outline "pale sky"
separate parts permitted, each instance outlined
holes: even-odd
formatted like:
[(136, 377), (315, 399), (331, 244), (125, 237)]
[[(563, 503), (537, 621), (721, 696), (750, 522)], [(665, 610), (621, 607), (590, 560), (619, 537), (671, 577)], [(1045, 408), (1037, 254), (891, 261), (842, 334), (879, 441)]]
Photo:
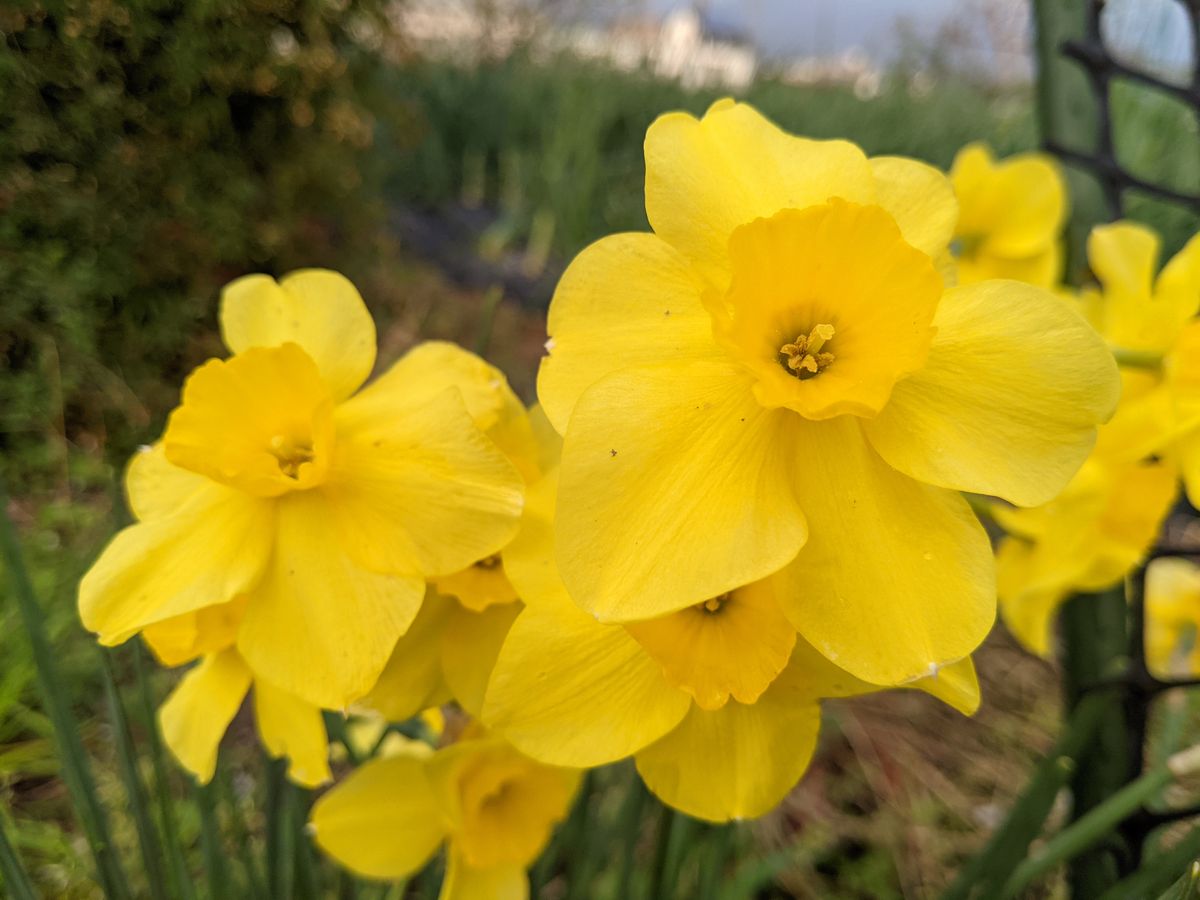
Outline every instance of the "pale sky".
[[(896, 52), (895, 25), (900, 18), (914, 21), (924, 31), (932, 31), (956, 5), (956, 0), (709, 0), (708, 7), (716, 18), (738, 24), (750, 32), (762, 50), (768, 54), (789, 56), (801, 53), (827, 54), (853, 46), (861, 46), (887, 58)], [(685, 3), (680, 0), (646, 0), (651, 11), (661, 14)]]

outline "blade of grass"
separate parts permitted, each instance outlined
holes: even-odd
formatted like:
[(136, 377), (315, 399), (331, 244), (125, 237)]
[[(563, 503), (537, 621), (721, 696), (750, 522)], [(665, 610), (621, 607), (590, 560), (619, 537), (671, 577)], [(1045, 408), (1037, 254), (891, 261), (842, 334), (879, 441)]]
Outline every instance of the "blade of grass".
[(295, 849), (296, 869), (294, 895), (298, 898), (310, 898), (316, 900), (320, 894), (312, 850), (312, 842), (306, 830), (311, 793), (289, 782), (288, 789), (289, 816), (292, 827), (292, 838)]
[(195, 900), (196, 895), (188, 869), (185, 850), (180, 839), (175, 809), (172, 803), (172, 796), (164, 747), (159, 733), (155, 706), (146, 671), (145, 652), (139, 641), (133, 641), (132, 653), (140, 703), (140, 712), (146, 732), (154, 778), (155, 792), (163, 838), (169, 863), (168, 870), (171, 878), (172, 896), (185, 900)]
[(632, 771), (626, 797), (619, 816), (619, 830), (622, 842), (622, 853), (614, 900), (623, 900), (633, 895), (632, 884), (635, 865), (637, 845), (642, 832), (641, 824), (648, 794), (636, 772)]
[(198, 785), (195, 791), (200, 815), (202, 856), (204, 861), (205, 881), (210, 896), (216, 900), (230, 896), (228, 889), (228, 876), (221, 844), (221, 836), (216, 810), (215, 785), (211, 782), (205, 785)]
[(1038, 835), (1058, 793), (1072, 777), (1074, 759), (1090, 741), (1104, 715), (1107, 698), (1098, 693), (1084, 699), (1075, 710), (1057, 744), (1036, 769), (1024, 792), (1014, 804), (1006, 819), (979, 853), (974, 856), (943, 895), (941, 900), (963, 900), (976, 895), (984, 897), (996, 895), (1014, 868), (1027, 854), (1029, 846)]
[(274, 897), (291, 897), (295, 870), (293, 834), (290, 823), (286, 770), (287, 764), (286, 759), (271, 759), (264, 754), (267, 772), (266, 791), (266, 855), (265, 866), (268, 873), (269, 896)]
[(12, 900), (37, 900), (37, 896), (27, 873), (8, 836), (8, 823), (5, 816), (0, 815), (0, 876), (2, 880), (0, 884), (4, 891), (4, 895)]
[(108, 900), (127, 900), (131, 895), (129, 884), (112, 841), (105, 811), (100, 802), (79, 734), (79, 727), (73, 715), (46, 631), (43, 615), (25, 567), (15, 527), (8, 512), (8, 495), (4, 484), (0, 481), (0, 549), (23, 623), (30, 642), (40, 694), (53, 727), (62, 765), (62, 774), (94, 859), (98, 881)]
[(119, 768), (138, 838), (147, 886), (153, 900), (170, 900), (174, 896), (169, 889), (163, 865), (162, 845), (150, 811), (149, 799), (139, 769), (139, 761), (125, 708), (120, 696), (111, 653), (98, 649), (104, 680), (104, 688), (115, 740)]
[(650, 900), (665, 900), (674, 895), (674, 891), (669, 892), (668, 865), (672, 832), (675, 826), (676, 816), (675, 812), (671, 807), (660, 803), (660, 813), (655, 841), (655, 851), (648, 884)]
[(1149, 858), (1140, 870), (1116, 884), (1096, 900), (1125, 900), (1132, 897), (1150, 897), (1159, 894), (1170, 887), (1180, 871), (1186, 868), (1200, 853), (1200, 828), (1195, 828), (1170, 849)]

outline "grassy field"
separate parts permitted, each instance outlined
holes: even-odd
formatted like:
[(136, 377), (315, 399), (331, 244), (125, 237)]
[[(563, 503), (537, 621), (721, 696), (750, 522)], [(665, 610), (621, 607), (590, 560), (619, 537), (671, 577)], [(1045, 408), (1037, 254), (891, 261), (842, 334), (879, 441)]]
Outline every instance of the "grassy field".
[[(380, 326), (380, 368), (421, 339), (448, 338), (480, 351), (505, 370), (521, 396), (533, 400), (533, 376), (542, 344), (544, 291), (499, 298), (486, 281), (511, 261), (536, 285), (586, 243), (611, 231), (644, 228), (641, 137), (654, 116), (671, 108), (701, 112), (717, 94), (691, 93), (651, 79), (558, 62), (540, 66), (518, 58), (474, 72), (428, 62), (386, 72), (387, 89), (401, 113), (380, 125), (370, 152), (385, 207), (365, 238), (336, 219), (309, 220), (308, 260), (287, 249), (263, 259), (243, 258), (200, 280), (211, 292), (198, 298), (194, 280), (158, 297), (141, 326), (170, 336), (171, 352), (161, 360), (99, 359), (110, 379), (103, 391), (64, 389), (59, 372), (80, 370), (73, 345), (50, 326), (38, 333), (35, 353), (18, 374), (36, 387), (5, 395), (21, 398), (23, 432), (5, 440), (3, 470), (14, 495), (10, 501), (62, 677), (127, 867), (142, 894), (139, 834), (122, 769), (122, 720), (104, 700), (109, 682), (117, 686), (136, 748), (154, 746), (146, 708), (160, 701), (177, 675), (158, 670), (132, 645), (102, 653), (78, 624), (73, 603), (78, 578), (124, 517), (118, 479), (129, 452), (156, 437), (175, 398), (181, 373), (219, 350), (212, 285), (239, 272), (311, 264), (339, 267), (358, 284)], [(722, 847), (729, 896), (867, 898), (933, 896), (996, 820), (1055, 731), (1058, 707), (1053, 668), (1025, 655), (997, 633), (979, 657), (986, 705), (970, 722), (917, 695), (829, 705), (821, 753), (808, 777), (780, 811), (723, 833), (679, 818), (664, 827), (650, 799), (631, 800), (626, 768), (599, 775), (597, 789), (538, 871), (545, 898), (607, 896), (620, 876), (624, 816), (635, 807), (640, 824), (627, 849), (643, 890), (668, 866), (682, 891), (712, 874), (693, 847)], [(237, 892), (256, 884), (274, 894), (289, 884), (299, 896), (402, 896), (342, 878), (307, 852), (298, 816), (310, 798), (280, 783), (278, 767), (264, 766), (249, 720), (236, 723), (214, 788), (197, 792), (172, 764), (143, 751), (133, 764), (177, 822), (185, 869), (217, 897), (220, 871)], [(1034, 146), (1030, 96), (948, 81), (917, 95), (899, 77), (868, 101), (838, 88), (798, 89), (766, 81), (746, 97), (787, 128), (814, 137), (850, 137), (872, 154), (899, 152), (946, 167), (961, 144), (982, 138), (1002, 154)], [(36, 690), (28, 642), (7, 591), (0, 618), (0, 804), (38, 886), (48, 897), (100, 897), (56, 761), (49, 722)], [(419, 210), (434, 224), (461, 209), (481, 211), (449, 250), (478, 262), (479, 277), (466, 286), (415, 253), (387, 223), (396, 210)], [(1163, 150), (1158, 130), (1128, 141), (1126, 152), (1139, 161)], [(654, 858), (655, 832), (673, 835), (667, 860)], [(1163, 216), (1174, 242), (1192, 223)], [(1156, 107), (1144, 113), (1161, 125), (1176, 113)], [(260, 866), (263, 858), (283, 859), (280, 870)]]

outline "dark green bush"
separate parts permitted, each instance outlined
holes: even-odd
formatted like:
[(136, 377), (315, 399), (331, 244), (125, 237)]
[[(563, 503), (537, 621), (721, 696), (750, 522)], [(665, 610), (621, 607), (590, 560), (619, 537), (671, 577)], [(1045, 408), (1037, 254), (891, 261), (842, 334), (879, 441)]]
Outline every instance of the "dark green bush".
[(270, 271), (327, 262), (336, 248), (360, 248), (380, 214), (371, 147), (379, 121), (394, 118), (389, 95), (381, 89), (382, 52), (391, 45), (382, 0), (199, 0), (187, 3), (164, 0), (46, 0), (0, 9), (0, 454), (10, 480), (35, 483), (65, 466), (67, 442), (108, 445), (120, 456), (146, 435), (153, 413), (169, 407), (181, 370), (215, 346), (193, 336), (213, 332), (214, 296), (222, 283), (252, 268)]

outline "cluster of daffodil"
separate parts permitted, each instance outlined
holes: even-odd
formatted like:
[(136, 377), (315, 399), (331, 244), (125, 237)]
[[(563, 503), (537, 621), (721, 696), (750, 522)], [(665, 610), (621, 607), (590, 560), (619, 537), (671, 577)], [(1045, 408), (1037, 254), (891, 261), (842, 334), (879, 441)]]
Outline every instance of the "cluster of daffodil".
[[(746, 105), (721, 100), (703, 116), (662, 115), (646, 134), (646, 211), (653, 232), (611, 235), (582, 251), (554, 293), (535, 409), (526, 412), (496, 368), (448, 343), (421, 344), (364, 388), (375, 361), (374, 326), (358, 293), (341, 275), (315, 271), (237, 280), (224, 291), (220, 321), (230, 355), (194, 371), (160, 441), (134, 458), (125, 480), (136, 523), (116, 536), (80, 586), (82, 620), (108, 645), (140, 634), (166, 666), (197, 661), (161, 708), (166, 742), (199, 779), (212, 777), (220, 739), (250, 690), (261, 741), (306, 786), (331, 779), (323, 713), (365, 712), (396, 722), (453, 700), (457, 705), (435, 748), (406, 741), (357, 770), (316, 802), (312, 823), (318, 844), (359, 873), (404, 878), (447, 843), (446, 897), (521, 896), (526, 869), (569, 806), (580, 769), (632, 757), (647, 786), (667, 804), (713, 822), (760, 815), (774, 807), (805, 771), (816, 745), (822, 699), (894, 688), (918, 688), (969, 714), (980, 702), (971, 656), (996, 618), (996, 567), (989, 539), (962, 492), (1031, 507), (1029, 531), (1063, 488), (1087, 480), (1098, 427), (1113, 414), (1121, 384), (1111, 351), (1077, 308), (1056, 294), (1063, 193), (1022, 204), (1021, 184), (1058, 175), (1037, 157), (995, 163), (983, 148), (967, 148), (948, 176), (912, 159), (866, 156), (855, 144), (789, 136)], [(1169, 389), (1173, 409), (1188, 373), (1173, 364), (1145, 396)], [(1125, 347), (1120, 314), (1101, 333)], [(1181, 421), (1170, 438), (1182, 448), (1194, 437)]]
[[(1074, 293), (1062, 288), (1109, 345), (1121, 367), (1122, 395), (1116, 415), (1101, 428), (1095, 449), (1064, 491), (1050, 503), (1027, 510), (996, 504), (992, 513), (1008, 535), (998, 547), (999, 592), (1003, 616), (1010, 630), (1033, 652), (1049, 656), (1053, 646), (1054, 614), (1069, 595), (1115, 588), (1145, 558), (1178, 498), (1181, 475), (1190, 501), (1200, 501), (1200, 325), (1194, 318), (1200, 306), (1200, 239), (1194, 239), (1159, 271), (1160, 239), (1146, 226), (1124, 221), (1096, 227), (1088, 237), (1088, 264), (1098, 283)], [(1181, 614), (1187, 607), (1177, 602), (1179, 578), (1150, 578), (1147, 583), (1148, 658), (1162, 669), (1181, 638)], [(1032, 195), (1046, 191), (1030, 180), (1025, 189)], [(1046, 209), (1045, 225), (1061, 222)], [(1191, 564), (1162, 561), (1167, 570)], [(1189, 615), (1193, 624), (1200, 616), (1200, 607)]]

